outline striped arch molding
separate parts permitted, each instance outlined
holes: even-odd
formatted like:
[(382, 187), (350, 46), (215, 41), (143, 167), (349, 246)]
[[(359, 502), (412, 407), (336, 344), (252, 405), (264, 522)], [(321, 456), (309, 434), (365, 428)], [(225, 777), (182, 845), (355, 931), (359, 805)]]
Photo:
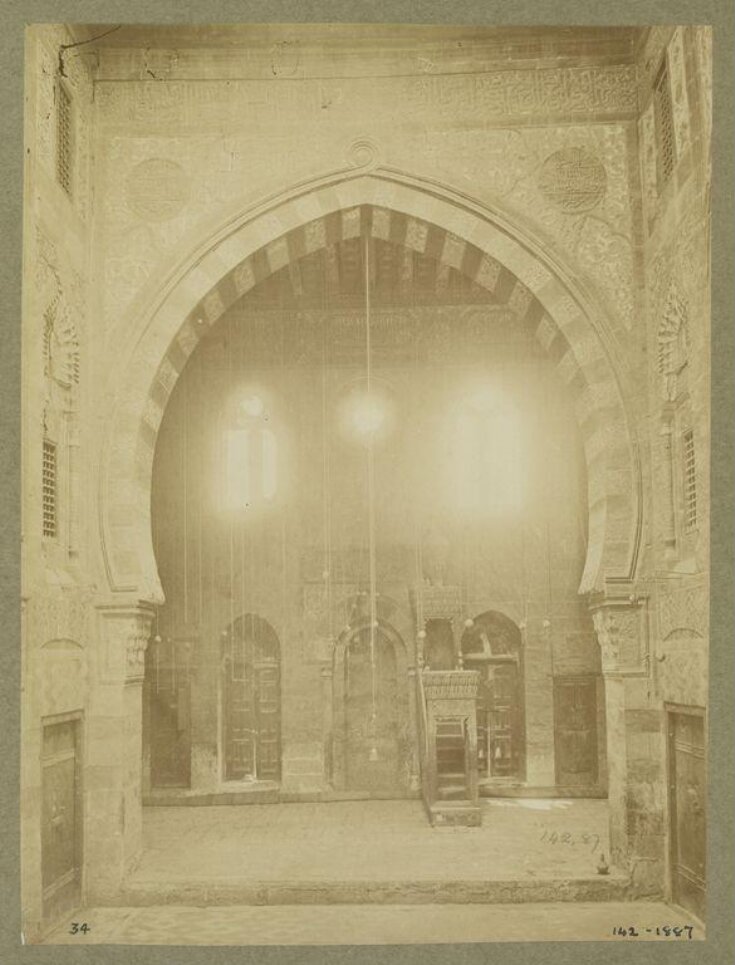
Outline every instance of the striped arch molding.
[(104, 559), (111, 590), (154, 601), (163, 600), (151, 539), (150, 487), (157, 434), (172, 387), (202, 336), (235, 301), (269, 275), (294, 260), (333, 243), (364, 234), (404, 245), (461, 271), (513, 309), (523, 325), (529, 326), (554, 362), (561, 379), (571, 387), (585, 451), (588, 482), (588, 549), (579, 593), (602, 589), (605, 579), (629, 580), (634, 576), (640, 531), (639, 467), (628, 424), (620, 379), (602, 323), (536, 245), (521, 239), (496, 216), (462, 198), (390, 173), (373, 172), (311, 187), (229, 224), (167, 287), (141, 321), (130, 363), (123, 368), (121, 388), (107, 435), (100, 489), (100, 520)]

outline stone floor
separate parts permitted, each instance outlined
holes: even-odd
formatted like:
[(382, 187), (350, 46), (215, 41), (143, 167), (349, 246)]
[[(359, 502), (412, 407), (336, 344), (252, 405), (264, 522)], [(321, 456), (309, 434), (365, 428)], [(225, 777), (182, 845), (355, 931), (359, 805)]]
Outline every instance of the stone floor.
[(486, 799), (483, 803), (483, 826), (476, 829), (431, 829), (420, 801), (357, 801), (314, 804), (285, 804), (187, 808), (150, 807), (144, 811), (144, 853), (133, 878), (136, 884), (197, 879), (256, 881), (415, 881), (552, 879), (596, 876), (601, 853), (609, 860), (606, 800)]
[[(666, 941), (676, 944), (705, 938), (702, 929), (684, 915), (662, 903), (632, 902), (556, 903), (509, 905), (434, 905), (428, 914), (426, 906), (381, 905), (301, 906), (253, 906), (113, 908), (91, 908), (78, 912), (46, 938), (44, 944), (259, 945), (342, 945), (474, 942), (547, 941), (614, 941), (625, 944), (643, 941)], [(613, 928), (632, 929), (638, 934), (613, 934)], [(72, 934), (71, 920), (77, 923), (77, 934)], [(691, 939), (688, 930), (680, 931), (685, 926), (692, 926)], [(78, 930), (86, 922), (88, 931)]]
[[(334, 945), (522, 941), (686, 941), (704, 938), (700, 927), (682, 913), (661, 903), (621, 901), (628, 880), (613, 869), (607, 877), (596, 874), (601, 853), (608, 857), (607, 804), (602, 800), (492, 799), (484, 800), (482, 828), (431, 829), (420, 802), (403, 800), (209, 807), (147, 808), (144, 817), (144, 854), (117, 907), (92, 907), (76, 913), (45, 939), (48, 944)], [(665, 934), (662, 929), (689, 925), (693, 931)], [(631, 929), (638, 935), (613, 934), (613, 928)]]

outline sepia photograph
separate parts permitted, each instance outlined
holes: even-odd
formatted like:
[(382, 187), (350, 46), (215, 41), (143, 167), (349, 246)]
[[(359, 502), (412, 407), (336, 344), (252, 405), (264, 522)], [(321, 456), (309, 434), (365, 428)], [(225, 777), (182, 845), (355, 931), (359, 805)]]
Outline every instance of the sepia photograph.
[(365, 23), (28, 23), (24, 40), (22, 345), (20, 862), (23, 945), (355, 946), (530, 942), (668, 943), (677, 947), (707, 940), (710, 581), (712, 29), (706, 22), (640, 26)]

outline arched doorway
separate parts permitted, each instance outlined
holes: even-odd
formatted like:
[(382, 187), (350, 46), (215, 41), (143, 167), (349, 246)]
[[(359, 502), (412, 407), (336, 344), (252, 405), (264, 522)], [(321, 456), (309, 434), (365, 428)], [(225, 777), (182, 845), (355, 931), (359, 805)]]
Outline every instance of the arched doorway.
[(229, 781), (254, 779), (263, 780), (278, 780), (280, 776), (280, 644), (274, 629), (265, 619), (253, 614), (247, 614), (236, 619), (223, 634), (222, 651), (222, 707), (224, 780)]
[(335, 648), (334, 675), (333, 783), (340, 789), (390, 795), (404, 795), (408, 789), (410, 764), (410, 729), (405, 648), (396, 631), (380, 620), (371, 640), (370, 624), (364, 623), (345, 632)]
[(461, 638), (461, 647), (465, 667), (480, 671), (480, 685), (478, 695), (478, 770), (480, 778), (499, 779), (520, 779), (523, 774), (525, 759), (525, 724), (522, 639), (519, 627), (505, 615), (496, 611), (486, 611), (467, 624)]

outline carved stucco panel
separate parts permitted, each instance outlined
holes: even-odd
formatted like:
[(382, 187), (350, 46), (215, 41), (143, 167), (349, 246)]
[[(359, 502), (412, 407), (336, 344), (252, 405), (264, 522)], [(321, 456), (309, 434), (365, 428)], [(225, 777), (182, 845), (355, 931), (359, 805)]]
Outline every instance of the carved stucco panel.
[(89, 606), (82, 597), (53, 596), (48, 595), (30, 600), (25, 610), (30, 643), (34, 646), (41, 646), (50, 641), (62, 639), (84, 642), (87, 638)]
[[(493, 73), (413, 77), (371, 78), (370, 85), (360, 85), (359, 93), (363, 116), (379, 113), (392, 121), (415, 115), (422, 121), (428, 116), (454, 122), (458, 115), (481, 112), (486, 116), (549, 114), (630, 113), (636, 109), (636, 72), (633, 66), (501, 70)], [(298, 84), (262, 84), (257, 78), (228, 80), (229, 97), (222, 97), (222, 84), (215, 81), (190, 82), (170, 79), (165, 83), (100, 84), (99, 100), (107, 126), (135, 122), (138, 126), (183, 123), (201, 115), (206, 126), (224, 129), (266, 121), (274, 113), (291, 124), (306, 112), (324, 112), (323, 120), (335, 115), (343, 119), (355, 112), (356, 82), (341, 78), (319, 80), (302, 78)], [(174, 77), (175, 65), (166, 63), (163, 71)], [(273, 78), (273, 70), (260, 70), (261, 79)]]
[(697, 26), (693, 28), (697, 55), (702, 103), (703, 139), (705, 144), (709, 145), (711, 136), (712, 114), (712, 31), (710, 27), (702, 26)]
[(681, 588), (660, 594), (658, 602), (659, 622), (659, 636), (664, 641), (677, 631), (682, 630), (691, 631), (704, 638), (707, 634), (709, 626), (708, 597), (706, 589), (700, 585), (696, 587)]
[(654, 105), (652, 100), (641, 116), (639, 124), (640, 157), (641, 161), (641, 175), (646, 215), (649, 225), (656, 216), (658, 201), (656, 144), (655, 129)]
[(636, 105), (636, 70), (630, 67), (588, 68), (590, 67), (531, 70), (507, 70), (464, 78), (450, 75), (427, 77), (411, 81), (406, 92), (409, 110), (420, 111), (430, 108), (431, 112), (449, 116), (466, 111), (481, 111), (486, 115), (511, 115), (546, 114), (557, 111), (573, 114), (586, 112), (633, 111)]
[(40, 43), (37, 48), (39, 61), (36, 75), (37, 79), (36, 128), (36, 152), (38, 160), (52, 177), (54, 172), (55, 129), (54, 125), (55, 113), (55, 75), (56, 65), (51, 47), (46, 43)]
[(689, 311), (687, 299), (681, 294), (679, 283), (676, 278), (672, 277), (663, 310), (659, 320), (657, 335), (657, 360), (663, 398), (668, 401), (675, 401), (678, 395), (679, 376), (689, 358)]
[[(463, 188), (470, 185), (474, 194), (495, 201), (540, 225), (554, 240), (561, 253), (571, 257), (592, 277), (605, 295), (609, 305), (629, 327), (633, 319), (631, 218), (628, 200), (627, 152), (625, 127), (616, 125), (510, 130), (494, 129), (443, 130), (437, 125), (426, 127), (418, 150), (414, 139), (400, 138), (393, 130), (385, 136), (387, 160), (407, 170), (422, 171)], [(228, 138), (194, 134), (183, 137), (113, 137), (107, 142), (106, 167), (102, 189), (105, 230), (105, 312), (110, 322), (120, 315), (138, 291), (196, 224), (210, 218), (219, 204), (222, 215), (231, 214), (232, 200), (252, 195), (260, 184), (287, 186), (311, 168), (315, 173), (329, 166), (331, 146), (327, 137), (309, 148), (312, 157), (296, 156), (284, 149), (283, 136), (278, 131), (256, 138), (235, 134)], [(557, 151), (581, 151), (605, 172), (604, 191), (590, 211), (577, 212), (561, 209), (545, 196), (538, 183), (544, 162)], [(184, 205), (165, 220), (143, 220), (130, 204), (125, 191), (132, 171), (152, 158), (176, 160), (191, 185)], [(409, 228), (408, 245), (420, 249), (423, 241)], [(565, 191), (561, 181), (555, 191)]]
[[(593, 280), (605, 297), (607, 307), (621, 319), (626, 328), (632, 328), (635, 316), (633, 245), (633, 231), (629, 199), (627, 137), (623, 125), (599, 125), (595, 127), (577, 127), (516, 132), (524, 147), (513, 154), (513, 165), (507, 163), (508, 154), (499, 151), (496, 169), (491, 167), (485, 176), (492, 192), (509, 207), (541, 226), (554, 241), (562, 254), (576, 262)], [(565, 184), (561, 180), (553, 193), (549, 194), (547, 161), (560, 152), (583, 151), (592, 177), (600, 164), (605, 173), (604, 190), (598, 189), (597, 202), (582, 210), (575, 208), (576, 195), (565, 205), (553, 200), (564, 197)], [(477, 156), (475, 178), (480, 177), (481, 156)], [(503, 177), (513, 182), (506, 192), (502, 191)]]
[(617, 605), (609, 606), (602, 606), (592, 611), (593, 623), (600, 648), (602, 669), (604, 673), (618, 674), (641, 673), (646, 669), (644, 659), (647, 652), (644, 620), (645, 612), (643, 607), (637, 604), (626, 606)]
[(646, 270), (649, 318), (651, 379), (658, 379), (661, 386), (661, 401), (676, 398), (678, 391), (678, 375), (687, 359), (694, 362), (707, 357), (708, 349), (705, 343), (709, 326), (709, 286), (710, 274), (708, 241), (709, 217), (693, 199), (680, 217), (672, 233), (673, 242), (659, 248), (648, 264)]
[(186, 137), (111, 137), (106, 155), (103, 192), (104, 231), (107, 256), (105, 263), (105, 315), (111, 323), (119, 317), (141, 288), (197, 223), (211, 220), (214, 211), (220, 209), (223, 219), (232, 213), (233, 198), (238, 201), (266, 182), (287, 185), (295, 180), (299, 162), (283, 135), (222, 137), (192, 134)]
[(605, 195), (607, 178), (604, 164), (596, 155), (583, 148), (577, 147), (569, 147), (554, 152), (546, 158), (541, 170), (538, 183), (542, 193), (552, 205), (567, 213), (581, 213), (596, 208)]
[(648, 31), (644, 47), (639, 60), (638, 76), (639, 94), (642, 104), (649, 95), (656, 75), (659, 69), (664, 52), (672, 34), (672, 26), (664, 25), (652, 25)]
[(694, 635), (687, 634), (672, 638), (661, 643), (657, 656), (657, 691), (662, 700), (690, 706), (706, 706), (708, 701), (708, 675), (707, 656), (705, 642)]
[(665, 588), (659, 592), (657, 601), (658, 637), (655, 649), (655, 668), (658, 694), (662, 700), (703, 707), (707, 704), (708, 682), (708, 658), (709, 604), (706, 584)]
[(70, 389), (79, 382), (79, 370), (80, 362), (79, 339), (76, 323), (60, 288), (44, 313), (44, 364), (46, 376), (65, 389)]
[(86, 282), (84, 274), (75, 267), (70, 254), (63, 246), (59, 247), (50, 237), (42, 223), (35, 223), (36, 251), (34, 288), (30, 293), (39, 307), (46, 308), (63, 289), (65, 303), (74, 316), (76, 328), (83, 330), (83, 323), (86, 316)]
[(690, 146), (690, 120), (684, 52), (683, 29), (680, 25), (675, 31), (668, 47), (668, 56), (675, 140), (676, 144), (677, 157), (681, 157)]
[(102, 641), (100, 674), (102, 682), (139, 683), (143, 680), (145, 669), (145, 654), (150, 637), (153, 609), (132, 607), (113, 607), (100, 607), (102, 635)]
[(40, 716), (49, 716), (83, 709), (88, 699), (88, 685), (89, 669), (85, 649), (75, 640), (61, 638), (49, 642), (40, 649), (37, 656), (37, 665), (35, 671), (39, 688), (40, 705), (38, 709)]

